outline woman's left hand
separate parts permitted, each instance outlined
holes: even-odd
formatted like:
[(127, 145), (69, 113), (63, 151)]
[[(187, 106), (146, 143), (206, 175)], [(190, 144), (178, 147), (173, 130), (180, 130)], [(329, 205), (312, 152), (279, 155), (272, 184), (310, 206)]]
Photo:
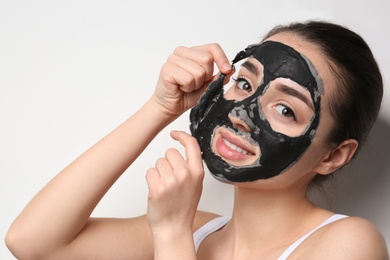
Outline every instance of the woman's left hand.
[[(166, 151), (165, 157), (157, 160), (155, 167), (148, 170), (146, 177), (149, 189), (147, 216), (148, 220), (155, 242), (155, 248), (157, 243), (164, 241), (168, 242), (179, 241), (185, 243), (183, 239), (188, 239), (192, 244), (192, 228), (193, 222), (202, 191), (202, 185), (204, 174), (203, 166), (200, 148), (195, 138), (185, 132), (179, 131), (173, 131), (171, 134), (172, 138), (180, 142), (185, 148), (186, 159), (177, 150), (172, 148)], [(177, 244), (178, 247), (184, 246)]]

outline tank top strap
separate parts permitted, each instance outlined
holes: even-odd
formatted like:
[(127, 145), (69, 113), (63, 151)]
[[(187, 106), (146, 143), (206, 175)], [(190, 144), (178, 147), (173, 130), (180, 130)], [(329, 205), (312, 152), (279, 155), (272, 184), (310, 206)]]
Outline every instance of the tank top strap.
[(335, 214), (326, 220), (314, 229), (305, 235), (300, 238), (296, 241), (289, 247), (287, 249), (278, 259), (279, 260), (283, 260), (287, 259), (294, 250), (308, 237), (313, 233), (319, 229), (331, 223), (344, 218), (348, 217), (348, 216), (340, 214)]
[(211, 220), (194, 232), (193, 236), (196, 252), (197, 252), (199, 247), (202, 242), (206, 237), (214, 232), (215, 232), (227, 224), (231, 218), (232, 217), (225, 216), (221, 216), (223, 217), (218, 217)]

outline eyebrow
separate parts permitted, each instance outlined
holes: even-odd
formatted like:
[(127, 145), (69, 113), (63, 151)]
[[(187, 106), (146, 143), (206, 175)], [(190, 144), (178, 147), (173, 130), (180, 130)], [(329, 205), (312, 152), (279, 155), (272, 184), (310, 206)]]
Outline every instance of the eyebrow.
[(259, 72), (259, 71), (255, 65), (248, 60), (246, 61), (242, 64), (242, 67), (246, 68), (247, 70), (253, 74), (258, 77), (260, 73)]
[[(304, 94), (297, 90), (284, 84), (276, 87), (279, 91), (280, 91), (286, 94), (297, 98), (304, 102), (306, 105), (314, 111), (314, 106), (313, 104)], [(250, 72), (256, 76), (258, 77), (260, 73), (258, 69), (250, 60), (246, 60), (241, 66), (245, 68)]]
[(276, 89), (286, 94), (297, 98), (304, 102), (305, 104), (313, 110), (314, 110), (314, 107), (312, 102), (310, 102), (308, 98), (302, 93), (291, 87), (284, 85), (280, 85), (276, 87)]

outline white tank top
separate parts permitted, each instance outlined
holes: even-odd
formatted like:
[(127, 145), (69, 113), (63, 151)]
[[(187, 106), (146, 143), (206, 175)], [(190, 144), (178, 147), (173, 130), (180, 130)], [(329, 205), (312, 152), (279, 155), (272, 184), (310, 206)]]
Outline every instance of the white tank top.
[[(227, 224), (232, 217), (228, 217), (224, 216), (222, 217), (218, 217), (210, 221), (194, 232), (193, 236), (196, 252), (198, 251), (200, 245), (205, 238), (209, 235), (218, 230)], [(277, 260), (285, 260), (302, 242), (314, 232), (320, 228), (328, 224), (333, 222), (348, 217), (345, 215), (335, 214), (322, 223), (311, 231), (297, 240), (289, 247), (287, 249)]]

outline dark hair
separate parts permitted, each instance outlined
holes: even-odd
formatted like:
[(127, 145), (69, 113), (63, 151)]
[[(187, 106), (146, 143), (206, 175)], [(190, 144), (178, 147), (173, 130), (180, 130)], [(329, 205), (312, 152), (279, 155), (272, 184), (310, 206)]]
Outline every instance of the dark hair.
[[(359, 149), (364, 142), (378, 115), (381, 104), (383, 93), (383, 86), (382, 77), (378, 66), (368, 45), (359, 35), (345, 27), (332, 23), (321, 21), (308, 21), (301, 23), (294, 23), (273, 28), (264, 38), (283, 32), (289, 32), (297, 35), (301, 38), (317, 45), (325, 56), (330, 60), (329, 64), (336, 77), (337, 90), (330, 99), (330, 112), (336, 122), (329, 135), (329, 143), (334, 144), (338, 144), (347, 139), (355, 139), (359, 144)], [(317, 175), (313, 180), (312, 184), (321, 182), (327, 176)]]

